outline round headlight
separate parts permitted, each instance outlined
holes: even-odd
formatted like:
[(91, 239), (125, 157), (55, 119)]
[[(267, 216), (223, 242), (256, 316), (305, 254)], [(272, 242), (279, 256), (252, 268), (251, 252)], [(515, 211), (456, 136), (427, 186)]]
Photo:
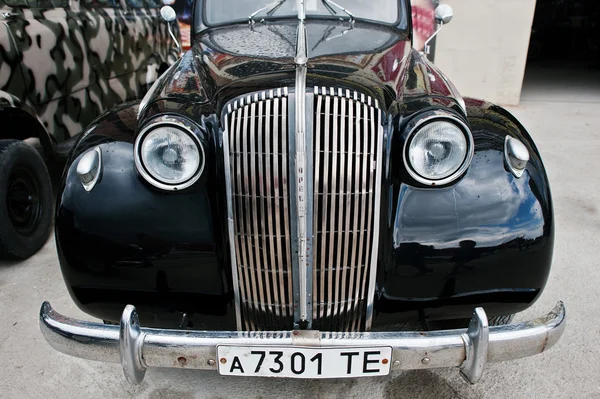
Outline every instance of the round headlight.
[(135, 157), (136, 164), (141, 175), (150, 183), (159, 188), (169, 190), (176, 190), (188, 187), (198, 180), (204, 166), (204, 155), (202, 146), (197, 136), (190, 130), (189, 125), (170, 122), (156, 122), (145, 128), (140, 134), (136, 142)]
[(444, 119), (439, 118), (425, 118), (414, 127), (408, 139), (405, 153), (408, 163), (408, 171), (415, 180), (428, 185), (439, 185), (446, 184), (459, 177), (461, 173), (465, 171), (469, 164), (472, 156), (473, 148), (472, 138), (468, 129), (462, 122), (454, 118)]

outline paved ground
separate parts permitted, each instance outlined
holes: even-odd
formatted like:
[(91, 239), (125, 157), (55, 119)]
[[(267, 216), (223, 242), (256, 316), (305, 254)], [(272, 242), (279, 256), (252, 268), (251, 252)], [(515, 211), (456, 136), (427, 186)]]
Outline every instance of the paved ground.
[(151, 398), (305, 397), (463, 398), (520, 398), (524, 397), (549, 398), (600, 398), (600, 271), (596, 258), (600, 236), (600, 200), (598, 171), (600, 167), (600, 80), (598, 71), (558, 70), (537, 70), (529, 74), (522, 105), (511, 109), (531, 131), (544, 158), (552, 185), (557, 223), (554, 265), (548, 285), (541, 299), (517, 318), (529, 318), (549, 311), (558, 299), (566, 301), (569, 320), (567, 330), (558, 345), (550, 351), (538, 356), (509, 363), (490, 365), (482, 382), (472, 387), (461, 381), (456, 370), (443, 370), (432, 372), (409, 372), (376, 379), (317, 381), (223, 378), (212, 372), (150, 369), (142, 386), (132, 388), (124, 381), (119, 365), (103, 364), (71, 358), (54, 351), (46, 344), (38, 329), (37, 314), (42, 300), (49, 300), (57, 310), (65, 314), (86, 318), (70, 301), (59, 270), (52, 239), (36, 257), (21, 263), (0, 263), (0, 397), (11, 398), (31, 397), (40, 398), (128, 398), (133, 396)]

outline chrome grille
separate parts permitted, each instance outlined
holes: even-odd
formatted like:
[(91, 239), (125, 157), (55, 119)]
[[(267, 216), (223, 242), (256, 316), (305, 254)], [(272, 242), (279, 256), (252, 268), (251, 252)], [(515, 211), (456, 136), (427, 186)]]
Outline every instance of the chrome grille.
[(229, 162), (230, 200), (233, 216), (231, 237), (235, 250), (234, 256), (241, 311), (241, 322), (246, 330), (262, 330), (288, 328), (293, 322), (292, 274), (291, 265), (288, 171), (287, 91), (280, 90), (265, 92), (241, 99), (228, 106), (224, 136), (226, 166)]
[(375, 222), (376, 190), (380, 190), (380, 185), (376, 183), (376, 166), (381, 156), (380, 146), (382, 138), (381, 117), (376, 103), (369, 97), (353, 92), (315, 87), (315, 114), (313, 138), (314, 153), (313, 276), (313, 328), (330, 331), (355, 331), (363, 328), (367, 287), (371, 271), (377, 266), (371, 262), (376, 248), (373, 231), (379, 226)]
[[(333, 331), (356, 331), (369, 328), (369, 317), (374, 289), (378, 241), (378, 226), (383, 135), (381, 113), (376, 101), (359, 93), (328, 88), (317, 88), (303, 98), (314, 115), (306, 116), (313, 119), (307, 155), (313, 168), (306, 190), (312, 200), (307, 210), (311, 216), (312, 243), (308, 259), (312, 261), (312, 284), (308, 298), (312, 301), (312, 328)], [(294, 295), (299, 288), (292, 269), (298, 267), (292, 254), (298, 234), (295, 228), (293, 188), (287, 183), (294, 180), (293, 159), (291, 152), (293, 127), (295, 93), (288, 96), (287, 90), (281, 89), (257, 93), (236, 100), (227, 105), (223, 118), (224, 124), (223, 143), (226, 172), (232, 265), (239, 328), (250, 330), (288, 329), (294, 327)]]

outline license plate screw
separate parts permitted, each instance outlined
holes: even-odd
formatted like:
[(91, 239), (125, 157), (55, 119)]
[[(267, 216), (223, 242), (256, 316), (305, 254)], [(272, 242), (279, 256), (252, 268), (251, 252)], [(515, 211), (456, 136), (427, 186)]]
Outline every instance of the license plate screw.
[(294, 329), (293, 334), (295, 336), (299, 335), (299, 333), (296, 329), (295, 331)]
[(426, 357), (425, 356), (422, 360), (422, 364), (426, 365), (430, 363), (430, 358)]
[(227, 359), (225, 358), (221, 358), (220, 361), (221, 364), (225, 364), (227, 363)]
[(215, 364), (215, 360), (211, 359), (210, 358), (207, 362), (208, 365), (210, 366), (214, 366)]
[(383, 358), (385, 359), (382, 359), (381, 363), (385, 365), (386, 364), (388, 364), (389, 360), (387, 358)]
[(178, 357), (178, 361), (182, 366), (186, 364), (187, 360), (186, 358), (182, 356), (183, 357)]

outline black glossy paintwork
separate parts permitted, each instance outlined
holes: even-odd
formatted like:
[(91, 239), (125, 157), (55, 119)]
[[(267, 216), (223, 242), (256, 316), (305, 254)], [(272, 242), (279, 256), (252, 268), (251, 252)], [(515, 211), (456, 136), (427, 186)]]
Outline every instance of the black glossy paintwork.
[[(551, 263), (554, 237), (552, 205), (547, 179), (540, 157), (530, 138), (514, 118), (504, 110), (491, 104), (467, 99), (468, 120), (474, 136), (476, 150), (471, 166), (463, 178), (450, 186), (442, 188), (424, 188), (410, 183), (401, 160), (391, 161), (387, 228), (382, 245), (388, 249), (383, 255), (385, 260), (378, 276), (379, 292), (377, 309), (381, 312), (395, 312), (429, 306), (428, 315), (438, 317), (453, 318), (464, 315), (464, 308), (477, 303), (485, 304), (487, 313), (504, 314), (523, 310), (535, 300), (546, 284)], [(522, 178), (516, 178), (506, 170), (503, 159), (503, 145), (506, 134), (518, 138), (526, 144), (532, 157)], [(397, 147), (404, 143), (399, 137)], [(394, 153), (402, 150), (396, 147)]]
[[(354, 31), (346, 34), (341, 39), (321, 40), (328, 33), (348, 28), (344, 21), (307, 21), (310, 62), (306, 86), (339, 87), (371, 95), (379, 101), (384, 112), (386, 142), (381, 207), (379, 260), (375, 308), (374, 329), (384, 329), (410, 317), (449, 318), (468, 317), (475, 306), (484, 305), (490, 315), (514, 313), (530, 306), (544, 288), (551, 263), (554, 231), (550, 193), (541, 158), (525, 129), (507, 111), (483, 101), (462, 99), (450, 81), (433, 65), (412, 49), (407, 33), (392, 28), (357, 22)], [(103, 116), (90, 127), (73, 151), (71, 166), (67, 168), (57, 210), (56, 235), (63, 274), (73, 298), (83, 310), (102, 319), (116, 321), (124, 305), (130, 302), (139, 308), (143, 324), (176, 326), (182, 313), (193, 314), (193, 327), (214, 329), (235, 328), (228, 237), (226, 233), (225, 188), (218, 118), (225, 103), (235, 96), (262, 89), (294, 86), (293, 44), (296, 24), (291, 20), (279, 24), (257, 25), (254, 33), (245, 25), (206, 31), (161, 82), (137, 119), (138, 102), (127, 104)], [(189, 189), (167, 194), (151, 187), (137, 174), (133, 162), (133, 144), (137, 131), (155, 116), (166, 113), (184, 115), (200, 127), (208, 163), (201, 180)], [(471, 128), (476, 142), (473, 163), (460, 180), (446, 187), (426, 188), (410, 179), (402, 162), (405, 126), (418, 112), (443, 108), (465, 121)], [(104, 165), (102, 179), (92, 192), (85, 192), (75, 172), (76, 159), (85, 149), (101, 144)], [(503, 146), (506, 134), (517, 138), (527, 145), (532, 157), (523, 178), (517, 179), (504, 167)], [(364, 43), (378, 43), (371, 52), (349, 39), (358, 32)], [(239, 41), (245, 36), (252, 38), (249, 43)]]

